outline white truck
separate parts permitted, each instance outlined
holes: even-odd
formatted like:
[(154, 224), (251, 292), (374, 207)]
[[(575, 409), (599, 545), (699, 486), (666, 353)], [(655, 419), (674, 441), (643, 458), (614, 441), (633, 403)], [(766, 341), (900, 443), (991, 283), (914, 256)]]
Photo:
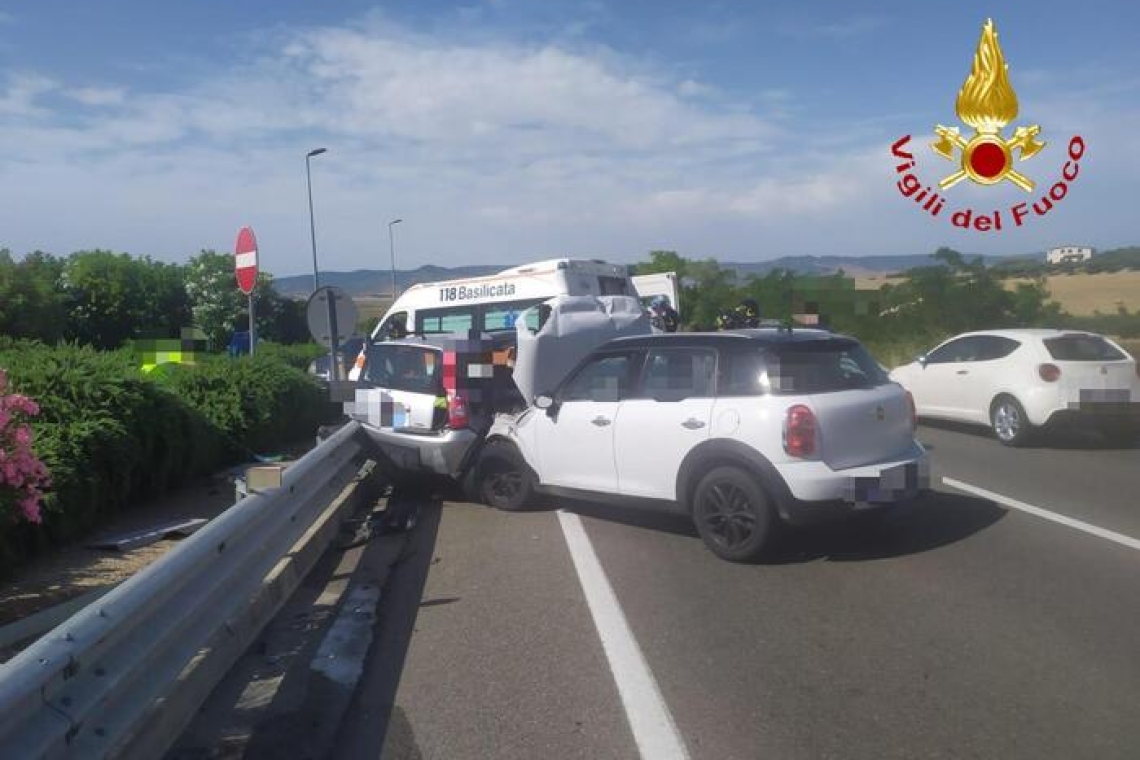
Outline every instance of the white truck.
[(632, 276), (631, 280), (634, 288), (643, 306), (647, 307), (653, 298), (660, 295), (666, 297), (671, 307), (680, 313), (681, 309), (680, 300), (680, 289), (678, 285), (676, 273), (672, 272)]

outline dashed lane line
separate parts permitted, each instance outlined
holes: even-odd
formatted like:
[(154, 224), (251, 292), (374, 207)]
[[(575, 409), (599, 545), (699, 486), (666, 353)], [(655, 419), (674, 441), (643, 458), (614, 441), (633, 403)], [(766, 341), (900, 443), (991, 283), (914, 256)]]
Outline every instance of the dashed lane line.
[(1078, 520), (995, 493), (991, 491), (950, 478), (942, 477), (942, 482), (949, 487), (987, 499), (1004, 506), (1024, 512), (1136, 550), (1140, 550), (1140, 539), (1135, 538)]

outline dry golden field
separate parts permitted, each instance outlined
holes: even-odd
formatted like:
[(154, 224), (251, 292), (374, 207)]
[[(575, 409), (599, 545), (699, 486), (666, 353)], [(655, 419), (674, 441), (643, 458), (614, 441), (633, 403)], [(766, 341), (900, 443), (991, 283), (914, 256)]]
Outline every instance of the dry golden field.
[[(1113, 273), (1058, 275), (1048, 276), (1047, 281), (1052, 299), (1060, 303), (1064, 311), (1077, 316), (1090, 316), (1097, 310), (1104, 314), (1116, 313), (1119, 304), (1133, 311), (1140, 310), (1140, 271), (1126, 271)], [(889, 282), (896, 285), (906, 279), (879, 277), (856, 278), (857, 289), (876, 289)], [(1006, 288), (1013, 289), (1020, 282), (1029, 281), (1024, 279), (1010, 279), (1005, 281)]]
[[(1053, 300), (1059, 302), (1064, 310), (1072, 315), (1089, 316), (1098, 310), (1104, 314), (1115, 313), (1120, 305), (1132, 311), (1140, 309), (1140, 271), (1125, 271), (1114, 273), (1051, 275), (1046, 280)], [(1006, 280), (1006, 286), (1011, 289), (1023, 280)]]

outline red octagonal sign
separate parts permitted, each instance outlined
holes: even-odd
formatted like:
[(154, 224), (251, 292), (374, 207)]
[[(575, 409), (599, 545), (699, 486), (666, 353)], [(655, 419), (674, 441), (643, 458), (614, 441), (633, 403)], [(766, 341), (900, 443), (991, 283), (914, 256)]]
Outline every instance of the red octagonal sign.
[(245, 226), (240, 230), (237, 240), (235, 251), (235, 272), (238, 285), (242, 292), (247, 295), (251, 294), (255, 286), (258, 272), (256, 239), (251, 228)]

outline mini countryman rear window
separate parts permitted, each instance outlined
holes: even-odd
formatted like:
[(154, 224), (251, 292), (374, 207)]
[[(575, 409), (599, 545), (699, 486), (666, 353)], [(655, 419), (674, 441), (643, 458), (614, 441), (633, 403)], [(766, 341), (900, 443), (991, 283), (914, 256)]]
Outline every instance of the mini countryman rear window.
[(765, 351), (765, 366), (761, 373), (759, 384), (767, 392), (792, 395), (839, 391), (879, 386), (890, 382), (888, 376), (863, 346), (853, 341), (808, 341), (771, 347)]

